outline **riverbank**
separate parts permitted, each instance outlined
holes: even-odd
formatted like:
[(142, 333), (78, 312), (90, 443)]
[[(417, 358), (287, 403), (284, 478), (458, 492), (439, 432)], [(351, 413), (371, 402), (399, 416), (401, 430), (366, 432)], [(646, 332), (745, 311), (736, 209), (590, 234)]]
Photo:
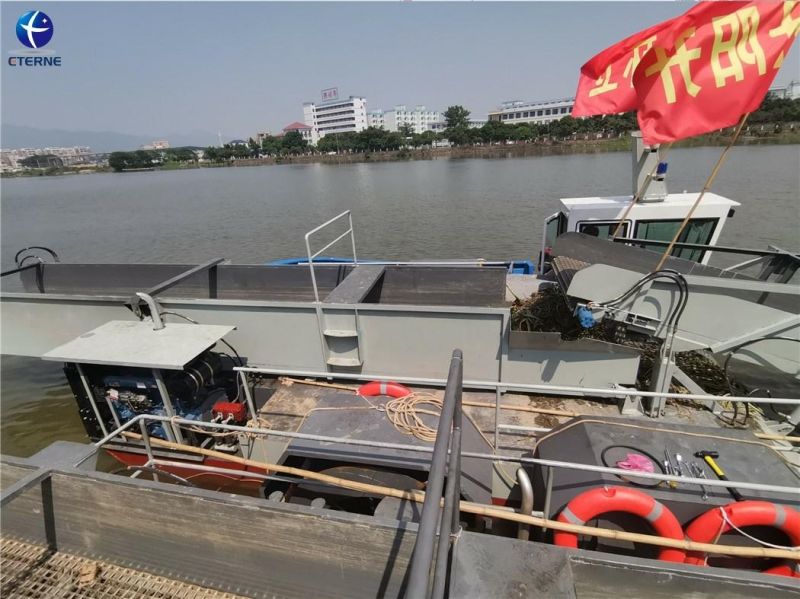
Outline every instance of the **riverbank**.
[[(221, 162), (202, 161), (181, 163), (171, 161), (150, 169), (131, 169), (125, 172), (158, 170), (182, 170), (202, 168), (213, 168), (274, 165), (279, 164), (344, 164), (376, 162), (481, 158), (488, 159), (568, 155), (628, 151), (631, 145), (628, 134), (619, 137), (596, 139), (575, 139), (526, 142), (510, 142), (503, 144), (488, 144), (434, 148), (408, 148), (399, 150), (334, 154), (323, 154), (315, 153), (254, 158), (242, 158)], [(800, 129), (796, 128), (767, 133), (754, 128), (738, 140), (737, 145), (785, 145), (800, 144)], [(69, 167), (31, 170), (14, 173), (3, 173), (2, 177), (42, 176), (107, 172), (111, 170), (108, 166), (92, 167)], [(677, 142), (674, 147), (724, 146), (729, 142), (731, 131), (695, 137)]]

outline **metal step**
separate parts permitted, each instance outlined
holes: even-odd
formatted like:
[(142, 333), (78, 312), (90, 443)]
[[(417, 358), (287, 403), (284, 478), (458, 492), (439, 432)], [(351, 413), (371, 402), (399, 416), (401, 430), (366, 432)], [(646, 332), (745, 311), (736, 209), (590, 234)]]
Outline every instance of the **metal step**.
[(362, 365), (364, 363), (358, 358), (348, 358), (332, 356), (327, 359), (327, 364), (331, 366), (348, 367), (357, 367)]
[(327, 337), (347, 338), (356, 337), (359, 335), (357, 330), (337, 329), (324, 329), (323, 334)]

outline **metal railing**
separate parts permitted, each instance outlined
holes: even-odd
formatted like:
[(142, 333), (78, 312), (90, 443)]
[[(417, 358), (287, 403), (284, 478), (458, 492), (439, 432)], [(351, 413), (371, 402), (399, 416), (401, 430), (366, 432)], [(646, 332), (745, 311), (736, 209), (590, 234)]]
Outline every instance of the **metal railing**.
[[(406, 596), (410, 599), (440, 598), (444, 596), (448, 570), (450, 550), (459, 527), (460, 475), (462, 415), (462, 394), (463, 364), (461, 350), (453, 350), (436, 437), (417, 536), (409, 569), (409, 580)], [(439, 538), (434, 559), (437, 523), (439, 531)], [(433, 567), (433, 586), (429, 593), (431, 585), (431, 567)], [(445, 476), (447, 480), (443, 495)]]
[[(358, 265), (351, 212), (347, 210), (306, 233), (305, 236), (305, 242), (308, 258), (308, 262), (312, 283), (316, 303), (320, 302), (317, 282), (314, 267), (314, 259), (321, 254), (349, 235), (350, 236), (353, 256), (353, 265)], [(345, 217), (348, 219), (348, 229), (340, 235), (316, 252), (312, 253), (310, 240), (312, 235)]]

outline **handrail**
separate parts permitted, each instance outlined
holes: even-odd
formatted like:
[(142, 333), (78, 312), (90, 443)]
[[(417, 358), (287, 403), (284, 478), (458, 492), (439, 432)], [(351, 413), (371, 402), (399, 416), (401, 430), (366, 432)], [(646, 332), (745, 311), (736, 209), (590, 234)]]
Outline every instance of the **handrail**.
[[(160, 282), (143, 292), (147, 295), (151, 297), (169, 289), (188, 278), (198, 273), (209, 270), (209, 297), (213, 298), (216, 297), (216, 274), (215, 267), (226, 260), (223, 258), (215, 258), (186, 270), (170, 278)], [(136, 306), (140, 305), (142, 301), (137, 295), (133, 295), (130, 300), (131, 305)]]
[[(440, 414), (417, 536), (409, 568), (408, 585), (406, 595), (409, 599), (424, 599), (429, 596), (431, 565), (433, 560), (434, 572), (433, 598), (444, 592), (445, 559), (450, 543), (450, 536), (454, 531), (454, 520), (457, 527), (458, 519), (454, 517), (456, 494), (460, 500), (460, 490), (455, 486), (459, 481), (461, 421), (461, 402), (463, 369), (462, 354), (460, 350), (453, 350), (447, 382)], [(435, 561), (433, 555), (437, 524), (440, 518), (440, 508), (446, 468), (449, 475), (444, 497), (444, 507), (439, 528), (439, 545)], [(453, 450), (447, 468), (449, 448)]]
[[(358, 263), (357, 259), (351, 211), (347, 210), (309, 231), (305, 235), (305, 241), (308, 259), (308, 263), (316, 302), (319, 303), (319, 293), (314, 268), (314, 263), (313, 259), (348, 235), (350, 235), (353, 255), (353, 264), (357, 266)], [(345, 217), (347, 216), (349, 224), (348, 229), (342, 234), (312, 255), (310, 241), (311, 236), (335, 222)]]
[[(150, 414), (139, 414), (95, 443), (95, 447), (99, 449), (103, 445), (120, 437), (121, 433), (138, 423), (149, 421), (259, 435), (314, 440), (329, 443), (385, 448), (424, 453), (433, 453), (433, 448), (425, 446), (362, 440), (345, 437), (337, 437), (219, 423)], [(491, 461), (536, 465), (607, 474), (630, 476), (630, 470), (582, 463), (523, 457), (501, 454), (462, 451), (461, 456)], [(680, 482), (722, 487), (737, 486), (746, 489), (783, 493), (793, 495), (800, 495), (800, 487), (790, 487), (740, 481), (719, 481), (711, 479), (700, 479), (683, 476), (655, 473), (637, 472), (637, 477), (667, 482)], [(89, 456), (84, 458), (75, 465), (81, 465)]]
[[(628, 387), (602, 388), (542, 384), (533, 384), (483, 380), (466, 380), (462, 382), (465, 388), (484, 389), (501, 389), (505, 391), (538, 392), (548, 392), (558, 395), (576, 396), (580, 397), (593, 396), (617, 398), (627, 396), (633, 396), (720, 402), (734, 402), (760, 404), (793, 405), (800, 406), (800, 398), (757, 398), (745, 396), (719, 396), (707, 394), (688, 394), (673, 392), (665, 392), (643, 391)], [(373, 380), (377, 378), (414, 385), (435, 386), (445, 386), (446, 380), (442, 379), (368, 373), (363, 374), (345, 373), (335, 373), (305, 370), (294, 370), (251, 367), (233, 367), (236, 371), (284, 376), (320, 378), (329, 378), (333, 376), (338, 379), (349, 380)]]

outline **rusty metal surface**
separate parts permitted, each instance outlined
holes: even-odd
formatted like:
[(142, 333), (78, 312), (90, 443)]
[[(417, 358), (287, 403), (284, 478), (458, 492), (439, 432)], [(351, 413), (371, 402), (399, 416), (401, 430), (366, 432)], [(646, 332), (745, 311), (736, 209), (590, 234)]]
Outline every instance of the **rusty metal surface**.
[(222, 592), (125, 567), (51, 550), (46, 547), (4, 538), (0, 550), (0, 595), (5, 598), (34, 599), (123, 599), (153, 598), (158, 599), (237, 599), (242, 596)]

